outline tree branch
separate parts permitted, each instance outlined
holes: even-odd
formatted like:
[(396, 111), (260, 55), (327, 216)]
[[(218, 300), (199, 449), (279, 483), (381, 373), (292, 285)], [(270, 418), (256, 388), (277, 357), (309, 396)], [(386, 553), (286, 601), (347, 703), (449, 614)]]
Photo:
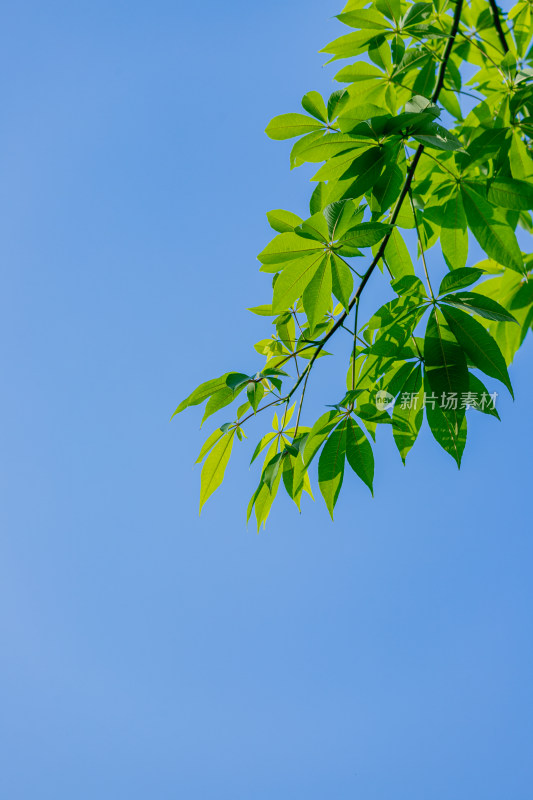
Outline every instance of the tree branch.
[[(364, 275), (360, 284), (350, 302), (348, 307), (335, 323), (328, 333), (324, 336), (310, 360), (308, 365), (287, 396), (288, 400), (294, 393), (305, 376), (307, 385), (307, 377), (320, 353), (327, 342), (343, 324), (352, 309), (358, 300), (379, 261), (383, 258), (391, 233), (387, 233), (381, 243), (378, 251)], [(459, 26), (463, 4), (463, 0), (458, 0), (455, 7), (454, 16), (451, 30), (440, 66), (436, 86), (430, 101), (436, 103), (443, 87), (446, 69), (456, 37)], [(406, 175), (405, 182), (390, 219), (390, 225), (395, 224), (401, 209), (403, 202), (408, 194), (417, 166), (424, 149), (424, 145), (420, 144), (417, 149)]]
[(509, 52), (509, 48), (505, 36), (501, 23), (499, 9), (496, 3), (496, 0), (488, 0), (491, 8), (494, 24), (501, 44), (504, 52), (505, 53)]

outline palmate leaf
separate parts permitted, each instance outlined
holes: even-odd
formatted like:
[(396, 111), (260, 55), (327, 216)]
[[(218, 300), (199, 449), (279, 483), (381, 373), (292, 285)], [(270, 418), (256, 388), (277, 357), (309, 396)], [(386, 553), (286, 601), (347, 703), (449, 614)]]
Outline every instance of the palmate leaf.
[[(358, 55), (334, 76), (346, 85), (326, 99), (313, 90), (302, 97), (303, 113), (284, 114), (271, 120), (266, 133), (274, 139), (292, 139), (291, 168), (307, 162), (316, 165), (309, 215), (274, 208), (266, 217), (278, 235), (260, 253), (261, 272), (268, 273), (273, 294), (251, 309), (270, 328), (253, 348), (265, 361), (248, 365), (251, 374), (232, 372), (199, 386), (175, 411), (206, 402), (204, 418), (225, 407), (242, 391), (235, 419), (222, 425), (205, 441), (197, 461), (203, 462), (201, 506), (221, 482), (235, 436), (244, 437), (243, 427), (263, 418), (261, 409), (279, 405), (282, 419), (274, 415), (274, 430), (261, 437), (251, 460), (264, 457), (260, 481), (247, 512), (255, 511), (258, 528), (266, 521), (281, 482), (299, 509), (303, 492), (311, 493), (308, 469), (317, 455), (320, 491), (332, 516), (342, 483), (346, 461), (372, 491), (375, 464), (371, 443), (380, 424), (389, 424), (403, 462), (416, 440), (424, 414), (434, 438), (460, 465), (466, 439), (468, 408), (499, 418), (484, 384), (471, 369), (502, 381), (511, 390), (507, 366), (533, 324), (532, 257), (521, 253), (515, 231), (518, 225), (533, 233), (533, 160), (531, 146), (533, 127), (532, 54), (529, 49), (531, 8), (521, 1), (501, 24), (510, 52), (506, 55), (488, 3), (401, 2), (397, 0), (349, 0), (339, 19), (356, 30), (323, 48), (336, 59)], [(304, 395), (317, 381), (307, 380), (318, 358), (349, 352), (345, 396), (341, 399), (331, 383), (330, 409), (309, 429), (301, 426), (310, 405)], [(441, 282), (436, 301), (426, 293), (410, 254), (417, 235), (431, 274), (443, 257), (450, 271)], [(458, 95), (467, 79), (476, 95), (464, 120)], [(466, 266), (473, 235), (488, 257), (474, 268)], [(376, 312), (366, 302), (380, 284), (387, 293)], [(294, 403), (299, 410), (294, 428), (287, 427)], [(437, 122), (442, 105), (447, 112), (446, 128)], [(417, 326), (427, 316), (425, 337), (419, 337)], [(476, 46), (463, 35), (475, 29)], [(350, 332), (350, 341), (342, 348), (342, 331)]]

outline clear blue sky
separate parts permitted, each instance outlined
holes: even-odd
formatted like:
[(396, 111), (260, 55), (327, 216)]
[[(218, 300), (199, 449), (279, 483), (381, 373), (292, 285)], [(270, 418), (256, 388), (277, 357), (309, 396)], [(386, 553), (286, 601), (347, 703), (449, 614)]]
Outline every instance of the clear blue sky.
[[(473, 421), (462, 470), (424, 434), (403, 467), (387, 432), (378, 438), (375, 499), (350, 476), (332, 525), (322, 501), (307, 502), (302, 516), (282, 497), (265, 533), (245, 528), (244, 509), (258, 477), (247, 465), (255, 439), (237, 449), (224, 487), (198, 516), (199, 471), (191, 468), (202, 440), (197, 410), (167, 422), (174, 407), (197, 383), (230, 369), (254, 369), (249, 346), (263, 336), (264, 322), (243, 310), (267, 299), (268, 284), (254, 259), (269, 237), (264, 211), (281, 206), (303, 212), (309, 191), (306, 172), (288, 170), (288, 145), (269, 141), (262, 131), (272, 115), (295, 109), (304, 91), (333, 89), (332, 74), (316, 51), (339, 33), (334, 0), (248, 3), (95, 0), (5, 3), (0, 52), (3, 79), (0, 201), (2, 386), (2, 528), (0, 558), (0, 793), (8, 800), (254, 800), (529, 799), (533, 780), (533, 626), (531, 491), (532, 340), (523, 348), (511, 370), (516, 403), (499, 386), (502, 423), (480, 416)], [(336, 372), (325, 364), (308, 412), (319, 412)]]

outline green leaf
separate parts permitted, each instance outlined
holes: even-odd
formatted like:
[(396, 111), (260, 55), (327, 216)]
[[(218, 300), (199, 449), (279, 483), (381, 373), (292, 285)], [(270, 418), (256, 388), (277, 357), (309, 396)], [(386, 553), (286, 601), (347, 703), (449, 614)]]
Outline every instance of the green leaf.
[(308, 469), (311, 462), (331, 431), (335, 428), (339, 420), (339, 416), (337, 410), (333, 410), (324, 413), (314, 424), (308, 435), (304, 450), (304, 459), (305, 469)]
[(380, 13), (372, 9), (364, 10), (351, 11), (337, 15), (337, 18), (342, 22), (351, 27), (362, 29), (380, 30), (389, 28), (391, 23)]
[(399, 197), (404, 181), (404, 175), (398, 164), (393, 164), (386, 169), (373, 187), (373, 201), (371, 206), (372, 210), (378, 210), (383, 214), (388, 210)]
[(357, 207), (353, 200), (341, 200), (343, 201), (334, 202), (326, 206), (322, 212), (326, 220), (330, 239), (334, 241), (341, 237), (362, 218), (364, 211), (364, 207)]
[(413, 113), (417, 114), (422, 113), (426, 113), (431, 120), (440, 116), (440, 110), (438, 106), (423, 96), (415, 95), (405, 104), (405, 111), (408, 113)]
[(439, 289), (439, 295), (454, 291), (468, 286), (474, 283), (485, 274), (484, 269), (474, 268), (465, 268), (456, 269), (446, 275), (441, 282)]
[(220, 438), (224, 435), (224, 431), (219, 428), (217, 428), (208, 438), (203, 445), (198, 456), (195, 463), (197, 464), (201, 462), (207, 454)]
[(465, 354), (450, 330), (441, 312), (435, 308), (429, 316), (424, 341), (425, 374), (430, 387), (436, 398), (436, 402), (443, 405), (442, 412), (449, 424), (451, 435), (456, 438), (458, 437), (464, 412), (458, 401), (462, 393), (468, 390), (469, 378)]
[(391, 233), (386, 245), (384, 256), (387, 264), (395, 278), (399, 278), (405, 275), (414, 275), (414, 267), (406, 245), (398, 229), (394, 228)]
[(329, 435), (324, 446), (319, 459), (318, 469), (319, 487), (331, 516), (333, 520), (333, 512), (343, 481), (346, 452), (346, 441), (347, 429), (346, 420), (343, 420)]
[(275, 230), (281, 233), (290, 232), (294, 232), (295, 227), (301, 224), (302, 220), (299, 216), (289, 211), (281, 209), (277, 209), (272, 211), (267, 212), (266, 216), (271, 227)]
[(274, 117), (269, 123), (265, 132), (270, 138), (276, 140), (282, 140), (291, 138), (312, 132), (323, 128), (322, 124), (314, 119), (299, 113), (289, 113)]
[(332, 280), (332, 273), (330, 263), (330, 259), (327, 255), (321, 261), (312, 278), (306, 287), (303, 293), (303, 305), (309, 324), (311, 330), (313, 330), (316, 324), (320, 322), (331, 306)]
[(468, 225), (477, 240), (487, 255), (499, 263), (521, 273), (525, 272), (521, 253), (514, 232), (507, 222), (502, 212), (495, 208), (469, 187), (462, 185), (462, 194)]
[(339, 240), (338, 244), (343, 246), (348, 245), (354, 247), (368, 247), (373, 245), (382, 240), (392, 229), (391, 225), (380, 223), (366, 222), (356, 226), (350, 230)]
[(223, 437), (214, 447), (209, 454), (204, 463), (201, 474), (200, 507), (200, 511), (207, 500), (221, 484), (223, 480), (226, 467), (230, 458), (234, 437), (234, 429), (229, 434)]
[(354, 159), (351, 165), (342, 176), (342, 180), (338, 182), (338, 188), (341, 192), (341, 196), (333, 199), (341, 200), (360, 197), (371, 189), (376, 184), (380, 177), (384, 166), (387, 162), (387, 156), (384, 150), (373, 146)]
[(487, 389), (480, 379), (472, 373), (470, 375), (469, 392), (473, 394), (478, 399), (474, 402), (469, 403), (470, 406), (476, 410), (482, 413), (493, 416), (500, 420), (500, 416), (490, 400), (491, 396)]
[(494, 300), (476, 292), (458, 292), (460, 293), (447, 295), (441, 299), (441, 302), (472, 312), (487, 319), (492, 320), (506, 322), (517, 322), (514, 316), (502, 306)]
[(407, 28), (419, 24), (427, 19), (432, 14), (433, 10), (432, 3), (417, 2), (408, 7), (408, 8), (400, 23), (400, 28)]
[(414, 133), (413, 138), (426, 146), (440, 150), (447, 151), (463, 151), (464, 149), (460, 140), (443, 127), (433, 122), (425, 129), (424, 133)]
[(293, 144), (290, 154), (290, 168), (291, 170), (306, 162), (305, 154), (310, 144), (321, 140), (325, 138), (325, 130), (318, 130), (311, 133), (307, 134)]
[(351, 295), (353, 291), (353, 277), (350, 269), (338, 256), (334, 255), (331, 259), (332, 287), (333, 294), (339, 302), (341, 302), (345, 309), (348, 310)]
[(203, 402), (209, 397), (227, 386), (226, 379), (230, 373), (225, 373), (224, 375), (206, 382), (197, 387), (190, 395), (181, 402), (172, 415), (171, 419), (186, 408), (190, 406), (201, 404)]
[(311, 91), (304, 95), (301, 102), (304, 110), (315, 117), (322, 122), (327, 123), (328, 117), (326, 106), (322, 97), (317, 91)]
[(455, 337), (474, 365), (486, 374), (503, 382), (507, 387), (514, 398), (513, 392), (505, 360), (496, 342), (483, 326), (468, 314), (456, 308), (449, 308), (442, 306), (441, 311)]
[(260, 305), (262, 306), (251, 307), (247, 309), (249, 311), (254, 314), (261, 316), (275, 316), (274, 312), (272, 312), (271, 305)]
[(239, 393), (240, 389), (234, 390), (228, 386), (212, 395), (208, 401), (205, 408), (204, 414), (201, 421), (201, 427), (205, 420), (218, 411), (231, 403), (236, 398)]
[(533, 177), (533, 160), (528, 149), (524, 143), (518, 130), (512, 130), (511, 143), (509, 151), (509, 161), (512, 175), (514, 179), (530, 181)]
[(350, 466), (358, 476), (368, 487), (373, 495), (374, 459), (372, 448), (367, 438), (362, 430), (351, 417), (346, 420), (346, 457)]
[(265, 392), (264, 387), (261, 382), (253, 382), (248, 385), (247, 390), (247, 394), (250, 405), (255, 413), (263, 397)]
[(282, 460), (283, 456), (282, 453), (277, 453), (266, 465), (262, 474), (262, 479), (271, 492), (282, 465)]
[(455, 191), (445, 204), (441, 222), (442, 222), (440, 237), (441, 244), (444, 257), (450, 269), (457, 270), (465, 267), (468, 253), (468, 243), (467, 222), (461, 192)]
[(315, 188), (311, 196), (310, 201), (310, 212), (312, 216), (322, 210), (326, 201), (326, 184), (319, 182)]
[(331, 133), (326, 135), (310, 139), (306, 147), (301, 149), (298, 157), (301, 162), (317, 163), (341, 154), (359, 150), (364, 147), (368, 147), (371, 142), (365, 137), (343, 133)]
[(263, 264), (282, 264), (294, 259), (300, 259), (301, 256), (305, 256), (324, 249), (323, 243), (307, 238), (300, 236), (295, 233), (281, 233), (270, 242), (258, 256), (258, 260)]
[[(452, 456), (460, 469), (460, 467), (466, 441), (467, 435), (467, 425), (466, 416), (464, 413), (456, 429), (449, 418), (442, 410), (438, 404), (432, 405), (426, 402), (425, 409), (427, 422), (436, 441), (440, 444), (442, 448)], [(427, 394), (431, 394), (431, 389), (427, 380), (427, 375), (426, 373), (424, 386)]]
[(271, 443), (273, 439), (277, 436), (277, 432), (273, 431), (275, 432), (270, 432), (263, 436), (257, 445), (252, 456), (251, 463), (256, 459), (259, 454), (263, 451), (265, 447)]
[(303, 237), (313, 239), (322, 243), (323, 244), (329, 242), (329, 232), (327, 223), (323, 213), (317, 212), (303, 222), (295, 229), (297, 234)]
[(349, 96), (345, 89), (340, 89), (333, 92), (330, 96), (328, 101), (327, 110), (328, 120), (333, 121), (341, 111), (345, 105), (349, 97)]
[(322, 252), (320, 254), (305, 257), (292, 262), (283, 270), (275, 284), (272, 306), (275, 311), (280, 312), (290, 307), (298, 298), (302, 296), (305, 289), (311, 282), (316, 272), (327, 258)]
[(240, 387), (241, 387), (250, 380), (250, 376), (246, 374), (242, 373), (228, 373), (227, 377), (225, 382), (227, 387), (234, 391)]
[(423, 383), (421, 366), (417, 365), (407, 378), (401, 389), (398, 400), (394, 406), (392, 417), (393, 423), (393, 436), (404, 465), (407, 454), (414, 445), (423, 421)]
[(381, 69), (371, 64), (361, 61), (349, 65), (340, 70), (335, 76), (335, 81), (350, 83), (354, 82), (382, 80), (386, 77)]
[(490, 182), (488, 190), (488, 198), (490, 202), (508, 209), (523, 210), (533, 209), (533, 185), (525, 181), (511, 178), (501, 177), (497, 177)]
[(376, 0), (375, 4), (377, 9), (384, 14), (390, 18), (394, 19), (395, 21), (399, 21), (401, 17), (401, 0)]

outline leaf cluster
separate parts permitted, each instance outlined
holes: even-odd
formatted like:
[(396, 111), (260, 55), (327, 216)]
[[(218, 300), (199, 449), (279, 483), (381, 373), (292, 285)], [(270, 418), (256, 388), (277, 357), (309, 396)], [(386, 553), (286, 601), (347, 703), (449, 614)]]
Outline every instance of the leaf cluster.
[[(349, 30), (323, 48), (331, 63), (345, 62), (333, 77), (339, 86), (327, 98), (312, 90), (302, 97), (302, 109), (273, 117), (265, 131), (274, 140), (296, 140), (289, 153), (290, 168), (314, 164), (308, 212), (275, 209), (266, 214), (274, 234), (257, 256), (271, 292), (265, 303), (249, 310), (270, 321), (270, 331), (256, 345), (250, 371), (227, 373), (196, 388), (174, 412), (206, 402), (203, 420), (235, 403), (233, 418), (215, 429), (203, 446), (198, 459), (202, 466), (200, 508), (222, 482), (235, 439), (243, 440), (245, 425), (265, 410), (276, 408), (272, 429), (262, 434), (251, 459), (263, 458), (259, 482), (248, 506), (248, 519), (254, 510), (258, 527), (265, 522), (281, 484), (299, 509), (304, 492), (312, 498), (311, 471), (317, 463), (318, 487), (332, 516), (348, 466), (373, 493), (374, 463), (373, 445), (380, 425), (388, 426), (404, 463), (425, 421), (437, 443), (460, 465), (467, 437), (467, 408), (500, 419), (483, 380), (497, 380), (513, 394), (508, 368), (533, 323), (532, 256), (522, 251), (516, 233), (518, 226), (532, 233), (533, 187), (533, 88), (532, 7), (529, 0), (520, 0), (506, 16), (492, 0), (413, 2), (406, 0), (349, 0), (337, 19)], [(303, 426), (302, 409), (310, 378), (330, 339), (347, 335), (346, 379), (331, 387), (331, 406), (317, 420)], [(359, 319), (359, 299), (375, 272), (389, 284), (390, 299), (365, 320)], [(482, 262), (472, 265), (469, 250), (474, 239), (486, 255)], [(448, 272), (434, 291), (435, 268), (443, 259)]]

